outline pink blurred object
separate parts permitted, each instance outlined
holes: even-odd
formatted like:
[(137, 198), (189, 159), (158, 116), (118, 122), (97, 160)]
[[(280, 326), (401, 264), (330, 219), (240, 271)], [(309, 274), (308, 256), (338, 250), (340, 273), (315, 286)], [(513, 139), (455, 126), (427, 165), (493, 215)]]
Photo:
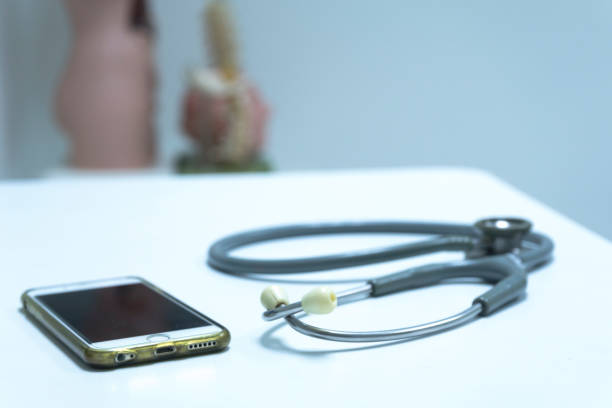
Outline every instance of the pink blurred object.
[(64, 0), (73, 28), (73, 48), (62, 80), (57, 92), (56, 107), (57, 118), (71, 141), (69, 164), (77, 168), (96, 169), (140, 168), (150, 166), (154, 157), (153, 105), (154, 77), (152, 54), (152, 34), (145, 0)]
[(215, 164), (239, 164), (247, 162), (257, 157), (263, 145), (268, 114), (268, 109), (256, 87), (245, 79), (241, 77), (231, 81), (226, 81), (218, 71), (211, 69), (196, 71), (192, 74), (191, 82), (184, 99), (182, 124), (184, 132), (194, 141), (198, 148), (200, 156), (206, 163)]

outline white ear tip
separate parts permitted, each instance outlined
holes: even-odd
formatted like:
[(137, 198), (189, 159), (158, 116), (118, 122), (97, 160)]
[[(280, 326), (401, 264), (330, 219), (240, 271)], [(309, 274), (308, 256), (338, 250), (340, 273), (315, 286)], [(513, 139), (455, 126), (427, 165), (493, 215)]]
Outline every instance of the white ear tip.
[(305, 294), (301, 301), (303, 310), (308, 313), (313, 314), (326, 314), (332, 312), (337, 305), (337, 298), (333, 290), (328, 287), (318, 287)]
[(289, 304), (288, 296), (284, 289), (276, 285), (272, 285), (265, 288), (262, 292), (260, 298), (262, 305), (268, 310), (274, 309), (280, 306)]

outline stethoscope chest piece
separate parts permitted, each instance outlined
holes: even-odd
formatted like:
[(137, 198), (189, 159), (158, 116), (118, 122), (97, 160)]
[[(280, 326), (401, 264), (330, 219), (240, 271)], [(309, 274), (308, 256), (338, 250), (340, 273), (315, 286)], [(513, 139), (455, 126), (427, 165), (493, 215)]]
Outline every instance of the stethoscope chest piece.
[(473, 257), (488, 255), (509, 253), (521, 249), (521, 244), (526, 235), (530, 232), (532, 225), (529, 221), (519, 218), (486, 218), (475, 223), (475, 227), (481, 234), (477, 247), (470, 256)]

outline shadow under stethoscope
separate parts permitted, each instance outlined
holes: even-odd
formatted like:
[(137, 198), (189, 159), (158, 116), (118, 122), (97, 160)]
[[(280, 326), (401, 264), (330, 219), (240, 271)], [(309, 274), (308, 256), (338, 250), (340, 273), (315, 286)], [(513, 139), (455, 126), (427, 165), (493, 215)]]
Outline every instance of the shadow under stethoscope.
[(264, 332), (259, 340), (260, 345), (267, 349), (274, 351), (313, 357), (322, 357), (329, 354), (350, 352), (366, 350), (390, 346), (419, 339), (423, 337), (427, 337), (427, 335), (420, 336), (416, 338), (393, 341), (388, 342), (368, 343), (364, 345), (344, 348), (317, 350), (300, 350), (289, 345), (279, 337), (273, 334), (287, 324), (283, 321), (282, 321)]

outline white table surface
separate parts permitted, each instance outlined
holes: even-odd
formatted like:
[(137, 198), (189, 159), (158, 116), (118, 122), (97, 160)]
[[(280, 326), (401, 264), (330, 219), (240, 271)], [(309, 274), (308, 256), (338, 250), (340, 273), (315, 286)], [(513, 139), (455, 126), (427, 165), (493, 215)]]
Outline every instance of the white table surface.
[[(295, 173), (263, 175), (170, 177), (22, 182), (0, 183), (0, 256), (3, 365), (0, 371), (0, 406), (107, 406), (114, 404), (137, 406), (306, 406), (314, 403), (329, 406), (444, 405), (461, 406), (612, 406), (612, 244), (487, 173), (468, 169), (436, 168), (428, 169)], [(527, 298), (490, 317), (479, 319), (458, 329), (418, 340), (383, 346), (335, 343), (302, 336), (282, 324), (263, 322), (258, 297), (266, 282), (237, 278), (217, 272), (205, 265), (207, 247), (226, 234), (253, 227), (303, 221), (384, 219), (468, 222), (490, 215), (515, 215), (530, 218), (537, 229), (553, 237), (556, 245), (554, 262), (529, 276)], [(26, 288), (124, 275), (140, 275), (229, 327), (232, 334), (231, 347), (223, 353), (111, 370), (90, 370), (81, 365), (29, 321), (20, 310), (19, 296)], [(325, 326), (355, 330), (389, 328), (411, 325), (459, 311), (488, 287), (482, 285), (450, 284), (348, 305), (329, 315), (308, 320)], [(256, 247), (243, 252), (254, 256), (312, 254), (398, 241), (398, 236), (361, 237), (300, 240)], [(408, 263), (401, 261), (354, 270), (286, 277), (311, 282), (285, 285), (294, 300), (326, 276), (348, 281), (397, 270)], [(426, 260), (453, 258), (456, 254), (443, 254)], [(347, 282), (333, 286), (341, 289), (354, 284)]]

